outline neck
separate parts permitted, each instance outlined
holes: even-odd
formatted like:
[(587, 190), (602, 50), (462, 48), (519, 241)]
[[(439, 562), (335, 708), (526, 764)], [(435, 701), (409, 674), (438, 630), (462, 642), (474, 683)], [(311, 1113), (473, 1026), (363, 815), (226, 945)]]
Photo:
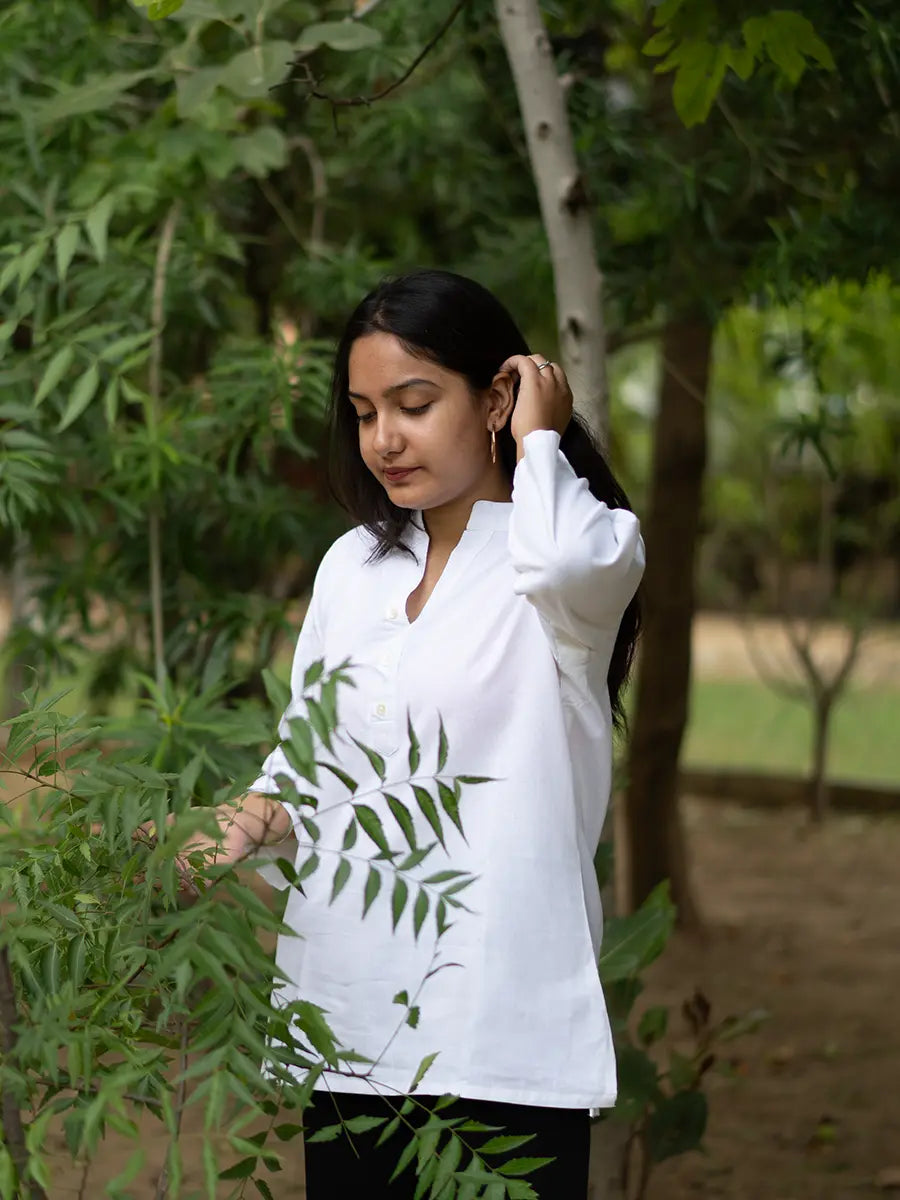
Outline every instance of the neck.
[(471, 491), (445, 504), (431, 508), (423, 512), (423, 518), (433, 551), (449, 553), (457, 544), (468, 523), (472, 508), (477, 500), (487, 500), (493, 502), (508, 503), (511, 498), (511, 486), (505, 475), (500, 472), (492, 472), (488, 479)]

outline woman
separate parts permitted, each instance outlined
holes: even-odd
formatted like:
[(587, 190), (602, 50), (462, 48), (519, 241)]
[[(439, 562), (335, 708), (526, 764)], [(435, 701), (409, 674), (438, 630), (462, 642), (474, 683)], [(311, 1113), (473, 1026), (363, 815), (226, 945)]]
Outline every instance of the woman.
[[(330, 467), (333, 490), (358, 525), (332, 545), (320, 566), (292, 666), (293, 694), (299, 702), (308, 665), (323, 658), (327, 669), (350, 658), (354, 685), (338, 697), (341, 728), (385, 758), (388, 792), (408, 780), (407, 717), (421, 742), (423, 764), (435, 762), (442, 720), (450, 746), (444, 773), (488, 776), (491, 782), (464, 789), (460, 807), (465, 839), (453, 830), (422, 866), (423, 875), (451, 865), (477, 877), (442, 939), (426, 926), (416, 940), (409, 913), (393, 932), (386, 901), (360, 920), (365, 870), (359, 871), (331, 904), (331, 871), (322, 868), (289, 898), (285, 919), (301, 936), (279, 943), (278, 961), (290, 983), (283, 995), (319, 1004), (342, 1044), (376, 1062), (370, 1072), (325, 1073), (306, 1119), (315, 1128), (344, 1116), (387, 1111), (379, 1095), (402, 1096), (425, 1054), (439, 1052), (419, 1090), (462, 1097), (461, 1112), (514, 1133), (537, 1135), (520, 1153), (556, 1158), (530, 1179), (542, 1197), (583, 1199), (587, 1192), (589, 1109), (615, 1103), (615, 1061), (597, 967), (602, 918), (593, 862), (610, 790), (612, 736), (637, 632), (636, 590), (644, 564), (638, 520), (572, 408), (572, 395), (561, 367), (531, 353), (507, 311), (479, 284), (447, 272), (421, 271), (382, 283), (355, 310), (338, 347), (333, 381)], [(307, 1144), (309, 1199), (348, 1195), (412, 1197), (413, 1171), (387, 1186), (400, 1139), (374, 1149), (375, 1136)], [(289, 833), (298, 811), (277, 798), (279, 776), (297, 779), (280, 747), (271, 754), (227, 837), (229, 855)], [(317, 815), (323, 850), (339, 849), (347, 821), (346, 790), (322, 780)], [(335, 753), (361, 789), (380, 787), (367, 756), (345, 735)], [(402, 992), (417, 993), (418, 1023), (406, 1022)]]

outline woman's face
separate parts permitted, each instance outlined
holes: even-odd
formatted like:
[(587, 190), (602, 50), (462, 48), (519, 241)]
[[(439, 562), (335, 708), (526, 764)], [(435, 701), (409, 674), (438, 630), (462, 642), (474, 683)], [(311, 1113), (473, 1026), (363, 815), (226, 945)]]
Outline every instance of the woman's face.
[(397, 507), (427, 510), (479, 495), (493, 478), (499, 465), (491, 465), (488, 398), (474, 401), (466, 380), (460, 375), (408, 353), (394, 335), (378, 331), (355, 340), (349, 358), (349, 397), (358, 417), (360, 453), (367, 467), (385, 488), (389, 498)]

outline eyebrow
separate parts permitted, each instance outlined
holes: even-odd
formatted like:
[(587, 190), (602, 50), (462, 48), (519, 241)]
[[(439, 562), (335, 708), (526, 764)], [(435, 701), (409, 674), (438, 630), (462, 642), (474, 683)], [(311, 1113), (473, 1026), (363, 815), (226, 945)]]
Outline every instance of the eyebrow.
[[(424, 385), (433, 388), (437, 388), (440, 386), (433, 381), (423, 378), (410, 378), (389, 387), (384, 390), (383, 396), (391, 398), (403, 391), (410, 388)], [(348, 390), (348, 395), (351, 400), (360, 400), (372, 403), (367, 396)]]

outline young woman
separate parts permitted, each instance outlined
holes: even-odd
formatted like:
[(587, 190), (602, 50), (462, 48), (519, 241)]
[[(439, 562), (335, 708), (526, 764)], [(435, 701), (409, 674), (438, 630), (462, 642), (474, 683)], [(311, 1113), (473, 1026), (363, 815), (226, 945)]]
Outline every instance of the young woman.
[[(403, 1097), (424, 1055), (439, 1052), (419, 1091), (460, 1096), (460, 1112), (536, 1139), (516, 1153), (556, 1158), (530, 1179), (541, 1197), (582, 1200), (587, 1193), (589, 1109), (613, 1105), (616, 1087), (614, 1053), (597, 967), (603, 915), (592, 862), (609, 797), (613, 733), (639, 624), (635, 596), (644, 561), (639, 525), (624, 495), (573, 409), (564, 371), (529, 348), (507, 311), (480, 285), (451, 273), (425, 270), (383, 282), (353, 312), (337, 351), (332, 395), (330, 469), (334, 493), (358, 524), (331, 547), (320, 566), (293, 662), (292, 687), (298, 701), (307, 667), (319, 658), (330, 668), (350, 658), (354, 685), (339, 693), (340, 763), (364, 789), (380, 787), (374, 768), (350, 736), (379, 752), (387, 766), (386, 791), (400, 791), (408, 777), (407, 718), (421, 741), (423, 774), (434, 770), (442, 720), (450, 747), (444, 775), (486, 775), (492, 782), (465, 788), (460, 806), (465, 839), (454, 830), (422, 865), (423, 876), (448, 866), (476, 876), (446, 934), (438, 940), (429, 920), (416, 940), (409, 912), (393, 932), (386, 899), (361, 920), (365, 868), (330, 902), (332, 872), (322, 867), (289, 899), (285, 919), (299, 934), (279, 944), (278, 961), (290, 982), (283, 995), (320, 1004), (341, 1043), (378, 1063), (365, 1079), (327, 1071), (305, 1120), (312, 1129), (361, 1112), (385, 1114), (384, 1097)], [(400, 1137), (375, 1148), (376, 1135), (307, 1145), (307, 1183), (310, 1200), (347, 1195), (411, 1197), (416, 1185), (411, 1169), (388, 1187)], [(279, 776), (297, 778), (281, 748), (274, 750), (227, 836), (229, 854), (289, 832), (298, 812), (277, 798)], [(340, 846), (347, 822), (346, 791), (337, 779), (322, 779), (317, 816), (321, 857)], [(394, 999), (405, 990), (421, 1012), (414, 1028)], [(435, 839), (423, 821), (421, 844)]]

